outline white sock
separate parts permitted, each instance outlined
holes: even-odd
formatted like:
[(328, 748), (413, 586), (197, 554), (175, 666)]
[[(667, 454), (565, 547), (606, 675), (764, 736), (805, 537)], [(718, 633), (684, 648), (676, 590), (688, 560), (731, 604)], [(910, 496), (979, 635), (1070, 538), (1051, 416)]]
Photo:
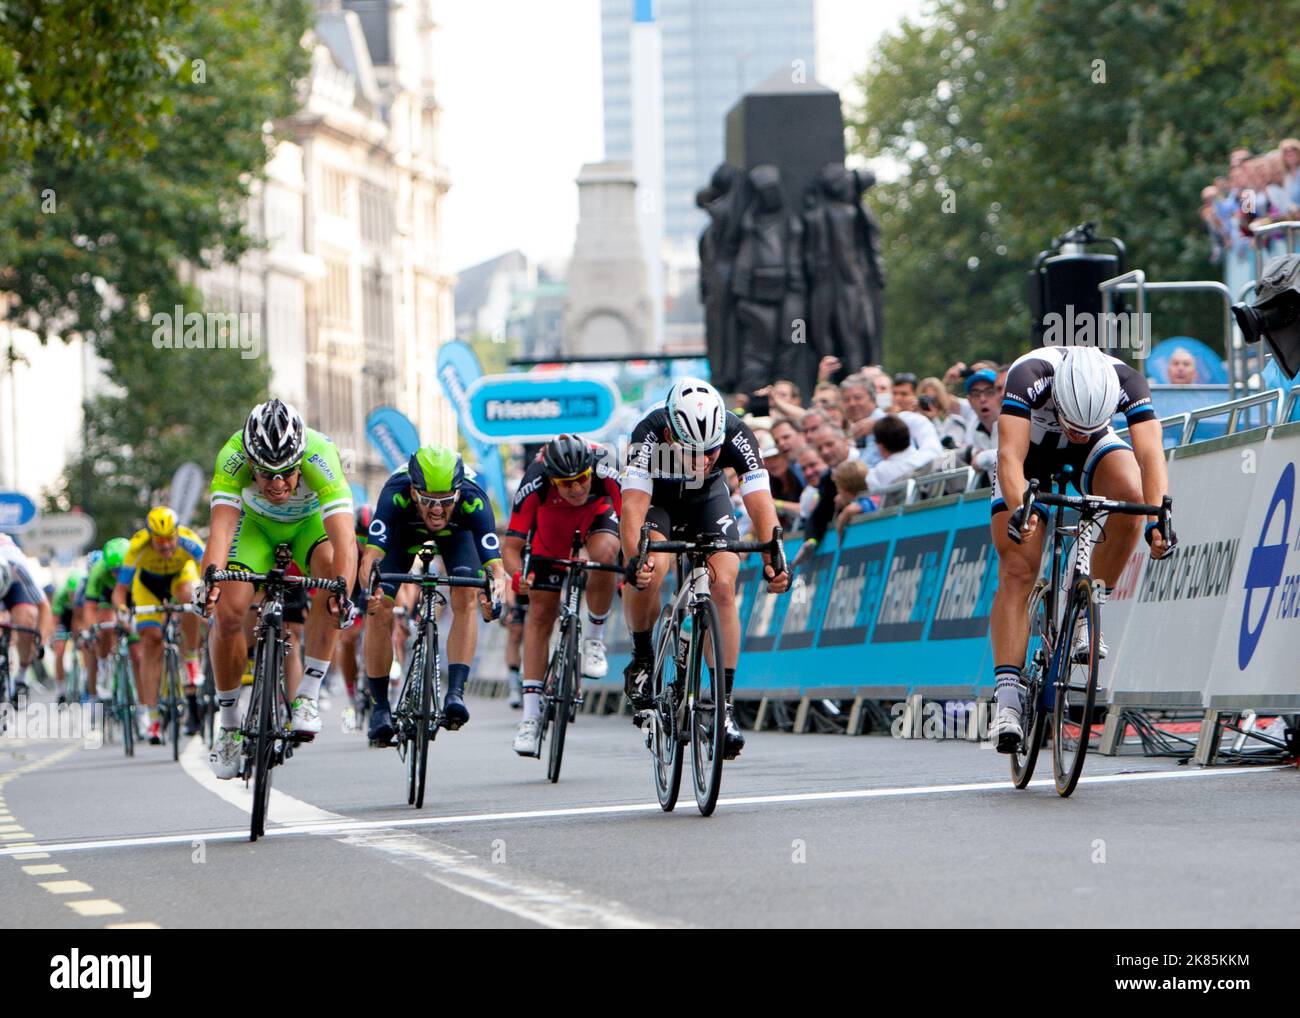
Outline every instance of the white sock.
[(240, 721), (238, 706), (240, 690), (237, 686), (235, 689), (227, 692), (218, 690), (216, 696), (220, 712), (220, 727), (229, 730), (239, 729)]
[(304, 661), (304, 673), (298, 689), (298, 696), (314, 699), (318, 698), (320, 689), (326, 672), (329, 666), (328, 660), (310, 657), (306, 657)]
[(597, 616), (593, 613), (589, 612), (588, 617), (588, 637), (596, 640), (604, 644), (604, 627), (609, 615), (608, 609), (604, 614)]
[(542, 712), (542, 696), (543, 684), (536, 680), (524, 680), (523, 687), (523, 704), (524, 720), (532, 719), (536, 720), (540, 719)]

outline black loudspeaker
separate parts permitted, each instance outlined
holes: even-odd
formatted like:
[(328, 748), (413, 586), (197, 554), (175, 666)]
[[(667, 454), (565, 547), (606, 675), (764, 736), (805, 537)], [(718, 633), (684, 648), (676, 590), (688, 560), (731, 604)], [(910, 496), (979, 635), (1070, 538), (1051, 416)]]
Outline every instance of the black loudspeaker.
[[(1083, 315), (1100, 315), (1103, 307), (1099, 283), (1124, 273), (1124, 246), (1118, 239), (1094, 237), (1095, 224), (1089, 223), (1077, 227), (1053, 241), (1049, 249), (1039, 254), (1029, 276), (1029, 294), (1031, 313), (1031, 343), (1034, 348), (1043, 347), (1047, 315), (1056, 315), (1064, 323)], [(1088, 252), (1085, 247), (1091, 244), (1110, 244), (1115, 253)], [(1112, 303), (1112, 312), (1123, 311), (1124, 303), (1117, 294)]]

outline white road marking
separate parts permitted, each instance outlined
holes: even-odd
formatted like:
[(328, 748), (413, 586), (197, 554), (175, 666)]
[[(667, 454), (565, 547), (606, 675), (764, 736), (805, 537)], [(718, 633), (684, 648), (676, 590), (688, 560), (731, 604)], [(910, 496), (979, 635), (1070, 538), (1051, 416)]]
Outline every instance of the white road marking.
[[(267, 827), (266, 836), (283, 829), (335, 834), (352, 831), (341, 842), (377, 850), (394, 857), (399, 863), (452, 890), (542, 925), (560, 928), (643, 928), (663, 925), (636, 913), (619, 903), (601, 899), (555, 881), (542, 880), (484, 865), (474, 855), (418, 837), (392, 831), (390, 824), (379, 822), (365, 826), (366, 833), (358, 833), (352, 820), (273, 789), (267, 821), (291, 827)], [(203, 787), (246, 812), (252, 813), (252, 790), (239, 781), (222, 781), (213, 775), (208, 765), (205, 744), (195, 736), (180, 757), (185, 771)], [(192, 835), (183, 840), (214, 840), (208, 835)]]
[(667, 923), (649, 918), (620, 903), (592, 895), (557, 881), (523, 875), (502, 865), (487, 864), (470, 853), (405, 832), (376, 830), (356, 833), (337, 839), (342, 843), (378, 850), (395, 858), (399, 865), (451, 890), (512, 914), (548, 927), (568, 929), (585, 928), (681, 928), (683, 924)]
[[(216, 778), (209, 767), (206, 743), (197, 736), (193, 736), (180, 756), (180, 761), (185, 772), (203, 787), (234, 806), (251, 814), (253, 803), (253, 787), (239, 779), (223, 780)], [(273, 780), (268, 813), (268, 823), (306, 823), (316, 821), (336, 821), (344, 819), (341, 815), (316, 807), (277, 790)]]
[[(440, 816), (423, 816), (367, 821), (341, 819), (336, 823), (324, 822), (268, 828), (264, 837), (303, 835), (333, 836), (355, 832), (458, 825), (515, 820), (529, 820), (660, 812), (658, 803), (631, 803), (600, 806), (557, 808), (538, 810)], [(719, 806), (758, 805), (982, 792), (1015, 792), (1009, 781), (847, 790), (721, 798)], [(208, 831), (89, 840), (41, 845), (42, 855), (88, 850), (187, 844), (197, 839), (210, 842), (248, 839), (248, 829)], [(1085, 777), (1079, 782), (1093, 784), (1155, 780), (1199, 780), (1297, 771), (1293, 764), (1266, 767), (1151, 771)], [(0, 857), (14, 856), (34, 846), (0, 847)], [(1053, 787), (1050, 778), (1032, 782), (1030, 787)]]
[(56, 864), (35, 864), (21, 867), (26, 874), (33, 876), (41, 876), (58, 874), (67, 872), (64, 866)]

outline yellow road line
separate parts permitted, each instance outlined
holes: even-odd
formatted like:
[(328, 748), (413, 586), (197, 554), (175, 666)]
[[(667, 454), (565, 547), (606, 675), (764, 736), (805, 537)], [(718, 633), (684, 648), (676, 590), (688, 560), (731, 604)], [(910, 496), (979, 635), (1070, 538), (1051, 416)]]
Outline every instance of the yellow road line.
[(81, 880), (68, 879), (68, 880), (39, 882), (39, 887), (53, 894), (79, 894), (90, 893), (95, 889)]
[(90, 917), (119, 914), (125, 911), (123, 907), (108, 899), (82, 899), (84, 900), (64, 902), (67, 906), (82, 916)]

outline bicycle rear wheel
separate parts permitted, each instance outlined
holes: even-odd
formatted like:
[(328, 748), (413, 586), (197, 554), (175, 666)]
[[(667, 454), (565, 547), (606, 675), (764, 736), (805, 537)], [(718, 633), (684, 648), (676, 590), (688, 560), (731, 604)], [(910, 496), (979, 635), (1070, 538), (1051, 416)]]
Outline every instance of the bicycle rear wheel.
[(272, 638), (260, 642), (257, 648), (253, 688), (250, 704), (253, 717), (244, 738), (252, 738), (254, 780), (253, 805), (249, 840), (254, 842), (265, 833), (272, 778), (271, 774), (275, 749), (275, 693), (278, 677), (271, 655), (267, 655), (265, 644), (275, 645), (278, 641)]
[(1021, 789), (1027, 787), (1033, 775), (1046, 730), (1046, 712), (1044, 708), (1043, 689), (1044, 676), (1048, 673), (1053, 642), (1046, 595), (1046, 583), (1041, 581), (1035, 587), (1029, 600), (1029, 637), (1023, 679), (1026, 687), (1022, 709), (1022, 726), (1024, 734), (1019, 748), (1009, 757), (1014, 788)]
[(679, 622), (671, 616), (671, 607), (666, 607), (660, 615), (654, 670), (650, 680), (653, 693), (653, 706), (646, 720), (646, 743), (652, 754), (657, 795), (662, 810), (669, 813), (674, 809), (679, 795), (683, 764), (683, 757), (677, 724), (677, 708), (680, 701), (676, 677), (675, 651), (679, 632)]
[[(1077, 785), (1089, 745), (1098, 674), (1099, 613), (1092, 597), (1091, 580), (1081, 576), (1075, 582), (1065, 623), (1061, 633), (1056, 662), (1053, 715), (1053, 767), (1057, 793), (1063, 797), (1069, 796)], [(1076, 655), (1073, 650), (1077, 634), (1086, 630), (1087, 638), (1083, 652)]]
[(726, 693), (723, 666), (722, 636), (715, 605), (710, 599), (693, 613), (692, 639), (689, 662), (689, 697), (687, 718), (690, 729), (695, 796), (700, 813), (708, 817), (715, 809), (720, 789), (724, 754)]
[(554, 712), (553, 729), (550, 736), (547, 777), (553, 783), (558, 782), (561, 768), (566, 734), (576, 687), (576, 670), (578, 663), (577, 632), (576, 620), (569, 617), (562, 628), (557, 648), (554, 695), (550, 700), (550, 710)]

